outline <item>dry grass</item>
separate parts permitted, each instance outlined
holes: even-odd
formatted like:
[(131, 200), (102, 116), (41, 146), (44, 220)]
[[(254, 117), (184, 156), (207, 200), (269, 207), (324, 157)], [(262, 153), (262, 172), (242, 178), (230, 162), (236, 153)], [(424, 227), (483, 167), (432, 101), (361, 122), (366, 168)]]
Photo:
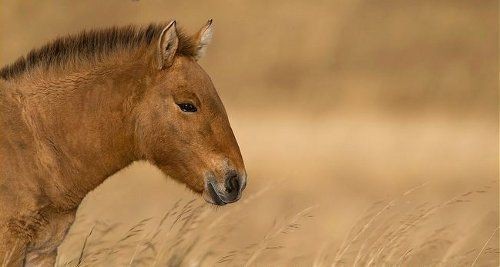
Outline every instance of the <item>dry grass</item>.
[[(211, 206), (195, 199), (188, 201), (179, 200), (161, 217), (143, 219), (125, 230), (117, 224), (109, 225), (100, 221), (90, 224), (90, 231), (85, 235), (80, 234), (82, 245), (77, 257), (64, 262), (58, 261), (57, 266), (253, 266), (259, 266), (264, 263), (281, 266), (287, 266), (296, 261), (294, 257), (287, 258), (280, 255), (273, 256), (278, 251), (287, 249), (288, 235), (296, 236), (300, 239), (308, 239), (307, 232), (301, 232), (302, 227), (314, 224), (315, 214), (321, 211), (321, 207), (316, 206), (299, 209), (293, 214), (278, 221), (274, 220), (272, 225), (262, 237), (256, 236), (251, 240), (247, 240), (243, 246), (227, 248), (224, 243), (230, 236), (237, 236), (242, 231), (239, 220), (223, 221), (228, 217), (241, 217), (245, 210), (253, 200), (266, 197), (266, 192), (274, 188), (269, 186), (244, 199), (237, 208), (225, 210), (221, 215), (213, 216), (219, 211)], [(317, 245), (315, 254), (302, 256), (300, 260), (304, 266), (479, 266), (498, 266), (499, 244), (490, 241), (498, 239), (498, 226), (480, 235), (472, 229), (465, 231), (456, 227), (448, 221), (433, 222), (439, 215), (448, 213), (452, 210), (462, 212), (484, 194), (491, 194), (490, 190), (499, 185), (494, 180), (491, 184), (459, 194), (447, 200), (438, 203), (422, 202), (418, 195), (429, 183), (419, 185), (388, 201), (381, 201), (372, 205), (360, 218), (356, 220), (340, 245), (329, 242)], [(469, 243), (462, 241), (472, 235), (483, 242), (476, 242), (474, 247), (469, 247)], [(288, 251), (288, 255), (300, 255), (300, 251)], [(480, 223), (474, 226), (478, 229), (485, 227)], [(487, 223), (492, 218), (484, 218)]]

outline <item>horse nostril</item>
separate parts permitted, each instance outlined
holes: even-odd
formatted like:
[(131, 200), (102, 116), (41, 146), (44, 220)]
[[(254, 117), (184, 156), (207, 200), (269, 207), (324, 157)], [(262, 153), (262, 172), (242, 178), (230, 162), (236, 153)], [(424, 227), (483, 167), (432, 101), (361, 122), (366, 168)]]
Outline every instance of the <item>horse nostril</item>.
[(231, 193), (239, 190), (240, 186), (239, 176), (237, 174), (233, 173), (226, 179), (225, 184), (227, 193)]

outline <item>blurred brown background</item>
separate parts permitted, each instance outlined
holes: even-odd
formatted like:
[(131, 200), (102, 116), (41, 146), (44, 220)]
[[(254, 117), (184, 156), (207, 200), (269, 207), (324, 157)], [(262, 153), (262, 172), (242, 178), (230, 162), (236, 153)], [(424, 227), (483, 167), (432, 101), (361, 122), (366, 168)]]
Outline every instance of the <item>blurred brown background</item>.
[[(284, 248), (261, 254), (255, 264), (311, 265), (323, 247), (334, 255), (351, 228), (374, 202), (393, 200), (412, 187), (424, 184), (410, 201), (397, 202), (381, 228), (398, 223), (403, 215), (422, 204), (435, 205), (467, 192), (487, 191), (464, 201), (459, 206), (439, 209), (406, 244), (415, 254), (408, 264), (436, 264), (435, 259), (448, 258), (446, 265), (472, 261), (480, 253), (477, 264), (498, 266), (498, 232), (486, 246), (493, 249), (491, 254), (479, 250), (498, 226), (498, 138), (498, 1), (488, 1), (205, 1), (197, 3), (185, 1), (114, 1), (2, 1), (0, 28), (1, 36), (0, 60), (3, 65), (58, 36), (94, 27), (155, 22), (175, 18), (181, 26), (193, 32), (213, 17), (216, 27), (214, 40), (201, 64), (212, 77), (225, 105), (242, 151), (250, 178), (245, 196), (252, 195), (269, 185), (269, 190), (239, 209), (237, 205), (212, 211), (215, 218), (226, 209), (235, 209), (234, 214), (225, 218), (237, 223), (228, 240), (218, 247), (221, 252), (256, 242), (263, 238), (275, 220), (286, 218), (309, 206), (318, 205), (312, 212), (315, 217), (304, 222), (301, 231), (279, 239)], [(59, 252), (61, 261), (77, 256), (86, 234), (96, 220), (131, 225), (147, 217), (157, 218), (179, 198), (189, 200), (197, 197), (180, 185), (164, 177), (159, 171), (145, 163), (137, 163), (115, 175), (87, 197), (79, 211), (80, 216)], [(441, 250), (425, 250), (425, 243), (435, 230), (447, 226), (449, 244)], [(455, 254), (463, 255), (463, 261), (452, 261)], [(351, 264), (347, 250), (344, 263)]]

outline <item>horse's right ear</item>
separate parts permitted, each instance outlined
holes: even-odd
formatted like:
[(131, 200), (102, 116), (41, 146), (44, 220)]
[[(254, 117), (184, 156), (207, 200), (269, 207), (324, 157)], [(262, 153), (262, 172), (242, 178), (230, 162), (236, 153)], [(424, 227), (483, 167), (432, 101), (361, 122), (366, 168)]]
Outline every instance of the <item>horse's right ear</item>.
[(167, 25), (162, 31), (159, 38), (157, 48), (157, 55), (158, 69), (163, 69), (169, 67), (172, 63), (178, 47), (179, 40), (177, 34), (176, 25), (176, 21), (174, 20)]

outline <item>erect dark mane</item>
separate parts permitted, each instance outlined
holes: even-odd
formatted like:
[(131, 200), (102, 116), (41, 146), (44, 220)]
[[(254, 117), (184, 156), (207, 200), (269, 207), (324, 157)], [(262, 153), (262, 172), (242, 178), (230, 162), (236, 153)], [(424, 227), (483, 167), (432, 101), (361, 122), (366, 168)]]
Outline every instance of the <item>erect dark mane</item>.
[[(30, 51), (27, 55), (20, 58), (15, 62), (0, 69), (0, 77), (6, 80), (17, 77), (26, 72), (37, 67), (48, 67), (61, 64), (69, 61), (72, 59), (84, 59), (92, 61), (119, 49), (134, 49), (145, 45), (149, 45), (153, 42), (158, 39), (166, 23), (161, 23), (140, 27), (133, 25), (85, 31), (78, 34), (58, 38), (51, 42), (37, 49)], [(187, 56), (195, 56), (196, 52), (196, 46), (192, 38), (186, 35), (177, 27), (179, 42), (177, 54)]]

